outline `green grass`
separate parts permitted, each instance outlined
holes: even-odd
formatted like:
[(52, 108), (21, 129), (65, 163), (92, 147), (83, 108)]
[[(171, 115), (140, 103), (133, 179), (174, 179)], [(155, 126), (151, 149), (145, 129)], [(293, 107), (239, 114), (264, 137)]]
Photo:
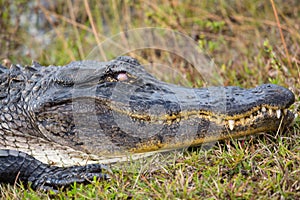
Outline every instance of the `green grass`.
[[(30, 64), (32, 59), (44, 64), (63, 65), (73, 60), (86, 59), (98, 42), (125, 30), (148, 26), (172, 29), (182, 32), (196, 40), (197, 45), (211, 57), (219, 68), (215, 77), (220, 77), (225, 85), (235, 85), (243, 87), (252, 87), (264, 83), (275, 83), (289, 88), (296, 94), (296, 102), (291, 110), (299, 113), (300, 73), (300, 6), (297, 0), (292, 0), (287, 3), (282, 0), (276, 1), (277, 14), (281, 24), (282, 40), (271, 2), (262, 0), (228, 1), (219, 0), (211, 1), (192, 1), (162, 0), (144, 1), (109, 1), (103, 5), (91, 0), (88, 8), (82, 1), (72, 4), (62, 0), (48, 9), (37, 5), (37, 10), (46, 15), (46, 21), (54, 26), (50, 29), (42, 28), (47, 31), (41, 36), (50, 38), (52, 42), (45, 47), (45, 40), (39, 41), (34, 37), (29, 36), (27, 25), (13, 25), (10, 20), (12, 16), (10, 14), (12, 7), (16, 16), (31, 12), (25, 0), (11, 3), (0, 0), (1, 9), (0, 14), (0, 60), (15, 63)], [(95, 182), (88, 185), (76, 185), (56, 195), (32, 190), (17, 186), (1, 186), (0, 197), (4, 199), (73, 199), (144, 199), (148, 198), (159, 199), (294, 199), (300, 198), (300, 124), (299, 119), (287, 131), (280, 133), (267, 133), (244, 140), (235, 140), (218, 143), (206, 151), (196, 148), (161, 155), (157, 155), (159, 160), (166, 159), (162, 164), (154, 158), (144, 166), (138, 162), (133, 162), (123, 166), (112, 167), (114, 173), (111, 181)], [(143, 49), (127, 53), (139, 59), (145, 64), (150, 60), (168, 66), (177, 73), (174, 77), (162, 76), (161, 68), (147, 68), (155, 75), (164, 80), (192, 87), (198, 87), (206, 84), (201, 75), (194, 67), (175, 54), (157, 50)], [(109, 58), (113, 52), (105, 52)], [(92, 17), (86, 14), (90, 12)]]

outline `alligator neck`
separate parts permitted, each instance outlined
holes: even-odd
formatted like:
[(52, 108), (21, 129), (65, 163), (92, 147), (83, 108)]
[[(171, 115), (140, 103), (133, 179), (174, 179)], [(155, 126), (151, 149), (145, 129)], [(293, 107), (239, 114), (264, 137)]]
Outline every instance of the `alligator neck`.
[(12, 65), (9, 69), (2, 66), (0, 66), (0, 112), (1, 110), (0, 119), (0, 127), (1, 131), (8, 133), (21, 132), (25, 135), (38, 132), (34, 125), (33, 120), (27, 109), (28, 109), (28, 99), (25, 98), (32, 92), (32, 88), (27, 86), (37, 84), (29, 79), (34, 73), (34, 67), (24, 67), (20, 65)]

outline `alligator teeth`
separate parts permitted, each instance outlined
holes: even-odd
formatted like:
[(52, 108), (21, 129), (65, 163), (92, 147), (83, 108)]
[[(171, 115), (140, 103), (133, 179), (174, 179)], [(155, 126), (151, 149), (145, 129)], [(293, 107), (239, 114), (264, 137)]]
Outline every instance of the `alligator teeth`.
[(259, 115), (260, 114), (260, 110), (257, 110), (257, 114)]
[(286, 115), (288, 110), (289, 109), (284, 109), (283, 111), (284, 115)]
[(294, 118), (297, 118), (298, 116), (298, 114), (296, 112), (294, 115)]
[(276, 109), (276, 113), (278, 120), (281, 116), (281, 110), (279, 108), (277, 111)]
[(271, 108), (269, 109), (269, 113), (271, 116), (273, 112)]
[(245, 118), (241, 118), (240, 120), (241, 124), (244, 124), (245, 122)]
[(172, 120), (168, 120), (167, 123), (169, 125), (173, 124), (172, 123)]
[(222, 123), (222, 118), (221, 117), (217, 117), (217, 123), (220, 124)]
[(266, 112), (267, 111), (265, 107), (262, 107), (261, 110), (262, 112)]
[(234, 130), (233, 129), (235, 125), (235, 121), (233, 120), (228, 120), (228, 122), (230, 130)]

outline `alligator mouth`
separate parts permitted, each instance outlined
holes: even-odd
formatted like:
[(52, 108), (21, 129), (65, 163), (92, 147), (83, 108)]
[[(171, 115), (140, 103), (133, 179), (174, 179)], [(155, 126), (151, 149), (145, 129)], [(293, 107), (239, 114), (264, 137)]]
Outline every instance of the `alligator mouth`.
[(155, 136), (148, 139), (140, 143), (135, 147), (129, 150), (130, 152), (137, 153), (143, 153), (151, 151), (162, 151), (181, 148), (191, 146), (197, 146), (204, 143), (247, 136), (257, 133), (276, 131), (289, 125), (294, 119), (294, 114), (286, 108), (282, 108), (266, 105), (262, 105), (254, 108), (247, 112), (232, 116), (204, 111), (181, 112), (177, 115), (154, 116), (144, 115), (129, 114), (130, 118), (134, 120), (134, 124), (147, 123), (154, 123), (172, 127), (172, 124), (177, 123), (181, 124), (193, 122), (198, 123), (198, 127), (206, 128), (198, 132), (189, 136), (177, 135), (166, 137), (162, 136), (162, 139)]

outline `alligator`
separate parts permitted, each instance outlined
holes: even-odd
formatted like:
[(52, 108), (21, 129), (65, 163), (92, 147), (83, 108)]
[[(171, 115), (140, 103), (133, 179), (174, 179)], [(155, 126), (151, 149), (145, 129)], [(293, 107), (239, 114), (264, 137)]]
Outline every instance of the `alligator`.
[(292, 105), (295, 99), (294, 94), (286, 88), (272, 84), (264, 84), (251, 89), (245, 89), (233, 86), (222, 87), (188, 88), (163, 82), (148, 73), (138, 61), (130, 57), (122, 56), (108, 62), (88, 61), (76, 61), (64, 66), (42, 66), (36, 62), (29, 66), (13, 65), (9, 68), (0, 65), (0, 183), (11, 183), (22, 182), (34, 189), (51, 190), (70, 185), (75, 182), (86, 183), (95, 179), (109, 179), (110, 169), (105, 165), (105, 161), (111, 162), (132, 155), (142, 155), (146, 152), (165, 151), (173, 149), (199, 145), (208, 142), (234, 138), (270, 131), (275, 131), (287, 126), (294, 120), (294, 114), (287, 109)]

